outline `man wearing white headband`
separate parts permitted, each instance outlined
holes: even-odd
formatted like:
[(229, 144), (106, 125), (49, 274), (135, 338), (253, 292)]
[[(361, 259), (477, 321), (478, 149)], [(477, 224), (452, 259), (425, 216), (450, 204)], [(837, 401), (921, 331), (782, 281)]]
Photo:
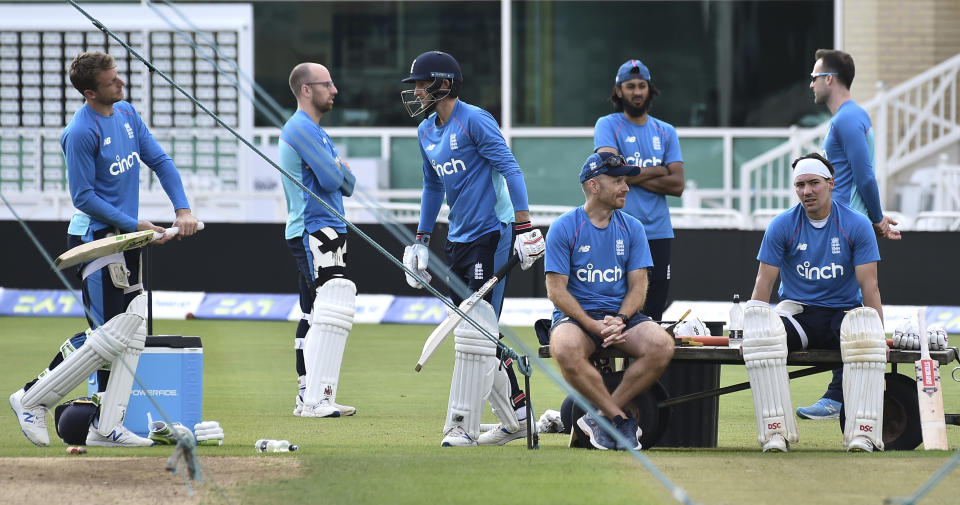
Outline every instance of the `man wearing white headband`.
[[(846, 410), (843, 446), (850, 451), (883, 450), (882, 431), (883, 381), (886, 358), (886, 346), (882, 320), (882, 307), (877, 278), (877, 263), (880, 259), (876, 235), (869, 220), (851, 207), (833, 200), (834, 167), (819, 154), (807, 154), (794, 162), (794, 185), (800, 203), (777, 216), (766, 230), (757, 258), (760, 264), (752, 296), (745, 309), (743, 353), (754, 397), (759, 441), (764, 451), (788, 451), (789, 443), (798, 441), (796, 419), (793, 414), (786, 368), (787, 350), (812, 349), (840, 349), (843, 360), (842, 384), (828, 390), (827, 395), (841, 403)], [(778, 275), (781, 280), (778, 292), (780, 302), (775, 308), (768, 304)]]

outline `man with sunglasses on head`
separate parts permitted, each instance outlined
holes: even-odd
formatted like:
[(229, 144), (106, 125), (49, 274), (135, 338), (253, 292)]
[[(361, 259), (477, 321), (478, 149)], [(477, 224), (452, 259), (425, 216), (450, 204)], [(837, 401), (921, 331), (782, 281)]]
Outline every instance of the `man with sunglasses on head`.
[(653, 100), (660, 92), (652, 83), (650, 71), (641, 61), (631, 59), (619, 67), (610, 99), (614, 106), (615, 112), (598, 119), (595, 126), (594, 147), (596, 152), (609, 152), (623, 155), (627, 163), (641, 167), (643, 171), (626, 179), (631, 188), (626, 198), (625, 212), (641, 221), (646, 231), (653, 262), (649, 280), (649, 290), (643, 312), (655, 320), (660, 320), (667, 304), (671, 272), (670, 267), (671, 243), (674, 236), (666, 195), (681, 196), (685, 185), (683, 159), (675, 127), (648, 114)]
[[(586, 203), (558, 217), (548, 231), (545, 264), (547, 293), (555, 307), (550, 335), (550, 350), (565, 379), (598, 409), (575, 420), (596, 449), (634, 450), (642, 448), (639, 441), (641, 432), (636, 420), (623, 410), (626, 405), (661, 376), (673, 355), (674, 341), (669, 334), (641, 310), (648, 291), (648, 269), (652, 263), (647, 237), (640, 221), (623, 211), (627, 195), (631, 189), (627, 180), (641, 173), (641, 168), (628, 163), (621, 155), (608, 152), (590, 154), (581, 168), (580, 181)], [(616, 347), (634, 359), (626, 369), (622, 380), (612, 394), (607, 391), (599, 372), (589, 360), (600, 348)], [(613, 438), (596, 420), (603, 415), (626, 440), (626, 444)]]
[[(544, 253), (543, 235), (531, 225), (523, 173), (500, 132), (497, 122), (489, 113), (457, 98), (464, 82), (460, 66), (452, 56), (442, 51), (428, 51), (416, 57), (404, 82), (415, 86), (401, 92), (402, 103), (411, 117), (426, 114), (418, 128), (418, 140), (422, 158), (423, 186), (420, 218), (415, 242), (404, 249), (403, 264), (416, 275), (405, 274), (410, 287), (420, 288), (432, 280), (428, 267), (430, 237), (444, 198), (450, 210), (445, 254), (450, 271), (471, 291), (477, 291), (509, 258), (512, 250), (519, 256), (521, 269), (528, 270)], [(455, 339), (455, 364), (441, 446), (501, 445), (526, 436), (526, 395), (519, 387), (509, 359), (500, 364), (498, 346), (465, 320), (453, 332)], [(502, 280), (485, 299), (476, 304), (470, 316), (490, 334), (496, 337), (505, 284)], [(484, 399), (488, 400), (500, 423), (480, 434), (481, 407)], [(451, 286), (450, 293), (453, 303), (459, 305), (464, 297)]]
[[(868, 217), (878, 237), (894, 240), (901, 240), (901, 233), (892, 227), (896, 222), (882, 213), (880, 196), (874, 169), (874, 132), (869, 114), (852, 99), (850, 89), (855, 73), (854, 61), (848, 53), (838, 50), (818, 49), (815, 54), (816, 60), (810, 75), (810, 88), (813, 93), (815, 104), (825, 104), (833, 116), (823, 144), (824, 153), (836, 171), (833, 198)], [(824, 395), (812, 405), (798, 408), (796, 413), (800, 418), (818, 420), (839, 418), (843, 398), (839, 373), (835, 369), (833, 379)]]
[[(355, 415), (357, 408), (336, 403), (339, 378), (345, 345), (354, 318), (356, 287), (346, 276), (347, 227), (335, 214), (284, 176), (282, 180), (287, 203), (288, 217), (285, 234), (289, 248), (298, 265), (300, 305), (303, 316), (298, 325), (295, 338), (296, 369), (298, 376), (298, 393), (295, 399), (294, 416), (310, 418), (332, 418)], [(283, 127), (278, 144), (280, 166), (340, 215), (344, 215), (343, 198), (352, 195), (356, 180), (349, 167), (341, 158), (331, 139), (319, 124), (320, 119), (332, 109), (338, 91), (327, 68), (318, 63), (301, 63), (294, 67), (289, 77), (289, 86), (297, 101), (297, 110)]]

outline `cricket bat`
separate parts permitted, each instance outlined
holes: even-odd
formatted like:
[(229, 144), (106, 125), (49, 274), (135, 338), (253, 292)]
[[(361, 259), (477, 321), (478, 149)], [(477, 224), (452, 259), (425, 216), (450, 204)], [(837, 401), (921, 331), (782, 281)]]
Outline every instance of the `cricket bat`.
[[(176, 227), (166, 228), (164, 235), (151, 230), (140, 231), (107, 237), (86, 243), (66, 251), (54, 260), (55, 267), (61, 270), (102, 257), (132, 249), (139, 248), (163, 237), (176, 235), (180, 230)], [(197, 229), (201, 231), (204, 227), (204, 222), (199, 222)]]
[(946, 429), (939, 366), (939, 362), (930, 358), (929, 349), (929, 339), (927, 335), (925, 317), (925, 309), (921, 308), (918, 315), (921, 356), (915, 363), (919, 409), (923, 444), (925, 450), (948, 450)]
[[(456, 312), (447, 316), (428, 337), (424, 345), (419, 359), (415, 367), (415, 371), (419, 372), (423, 366), (431, 357), (446, 338), (464, 318)], [(513, 255), (487, 282), (483, 284), (479, 290), (460, 303), (459, 308), (464, 314), (468, 314), (477, 302), (483, 298), (514, 266), (518, 264), (520, 259), (518, 255)]]

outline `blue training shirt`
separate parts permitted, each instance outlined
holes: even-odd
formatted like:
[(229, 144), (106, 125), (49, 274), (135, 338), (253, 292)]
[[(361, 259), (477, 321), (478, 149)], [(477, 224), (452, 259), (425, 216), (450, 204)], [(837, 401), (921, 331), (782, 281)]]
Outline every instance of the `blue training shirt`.
[(800, 203), (775, 217), (765, 232), (757, 258), (761, 262), (780, 268), (781, 283), (778, 292), (780, 299), (788, 299), (815, 306), (840, 308), (862, 305), (863, 300), (855, 272), (856, 266), (879, 261), (880, 257), (876, 237), (871, 224), (864, 215), (834, 199), (827, 224), (821, 229), (814, 228)]
[(113, 115), (104, 117), (86, 104), (80, 107), (61, 135), (61, 147), (65, 158), (69, 188), (73, 204), (80, 212), (72, 217), (68, 233), (80, 236), (111, 226), (123, 232), (135, 232), (138, 222), (140, 179), (140, 166), (142, 162), (155, 172), (161, 185), (176, 210), (190, 207), (178, 172), (172, 160), (155, 140), (132, 105), (125, 101), (113, 103)]
[[(342, 216), (344, 213), (342, 197), (352, 195), (356, 178), (344, 165), (332, 141), (325, 131), (302, 110), (298, 110), (285, 124), (281, 131), (279, 143), (282, 167), (294, 174), (285, 164), (298, 165), (295, 156), (299, 158), (300, 182)], [(303, 217), (303, 227), (311, 234), (325, 227), (331, 227), (339, 233), (346, 233), (345, 223), (303, 191), (284, 177), (284, 188), (288, 195), (294, 188), (304, 198)], [(287, 238), (296, 238), (296, 223), (291, 227), (289, 210), (298, 203), (296, 199), (288, 196), (288, 226), (286, 232)], [(294, 208), (294, 212), (300, 209)]]
[[(671, 163), (683, 161), (678, 138), (674, 127), (649, 115), (645, 124), (641, 126), (630, 122), (623, 112), (617, 112), (599, 118), (596, 122), (594, 136), (594, 150), (604, 147), (613, 147), (626, 158), (627, 163), (643, 167), (652, 166), (666, 166)], [(623, 210), (641, 221), (649, 239), (674, 238), (669, 209), (665, 195), (655, 193), (639, 186), (631, 185)]]
[(874, 133), (870, 117), (865, 110), (853, 101), (843, 103), (831, 120), (823, 145), (826, 156), (835, 169), (835, 177), (834, 200), (844, 203), (864, 214), (874, 223), (880, 222), (883, 216), (874, 168)]
[[(568, 276), (567, 289), (584, 310), (601, 310), (617, 312), (628, 291), (627, 274), (634, 270), (651, 267), (653, 263), (644, 227), (637, 219), (620, 210), (614, 210), (609, 224), (604, 228), (599, 228), (591, 223), (582, 205), (563, 214), (551, 224), (546, 238), (545, 271)], [(553, 314), (554, 320), (562, 316), (556, 307)]]
[(432, 233), (444, 196), (450, 209), (447, 241), (468, 243), (488, 233), (501, 230), (501, 223), (513, 223), (515, 211), (529, 210), (526, 189), (521, 169), (507, 145), (494, 118), (483, 109), (458, 100), (448, 121), (442, 126), (437, 126), (435, 112), (423, 120), (418, 127), (424, 185), (421, 203), (419, 230)]

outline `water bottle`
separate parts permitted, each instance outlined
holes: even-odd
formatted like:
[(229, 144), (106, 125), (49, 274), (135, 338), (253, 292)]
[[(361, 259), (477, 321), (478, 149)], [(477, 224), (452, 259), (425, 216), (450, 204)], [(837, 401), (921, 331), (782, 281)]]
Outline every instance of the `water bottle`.
[(738, 345), (742, 342), (743, 334), (743, 308), (740, 302), (739, 294), (733, 294), (733, 305), (730, 310), (729, 315), (729, 336), (731, 345)]
[(256, 441), (255, 446), (255, 450), (258, 452), (290, 452), (298, 450), (298, 445), (291, 445), (289, 441), (285, 440), (261, 439)]

